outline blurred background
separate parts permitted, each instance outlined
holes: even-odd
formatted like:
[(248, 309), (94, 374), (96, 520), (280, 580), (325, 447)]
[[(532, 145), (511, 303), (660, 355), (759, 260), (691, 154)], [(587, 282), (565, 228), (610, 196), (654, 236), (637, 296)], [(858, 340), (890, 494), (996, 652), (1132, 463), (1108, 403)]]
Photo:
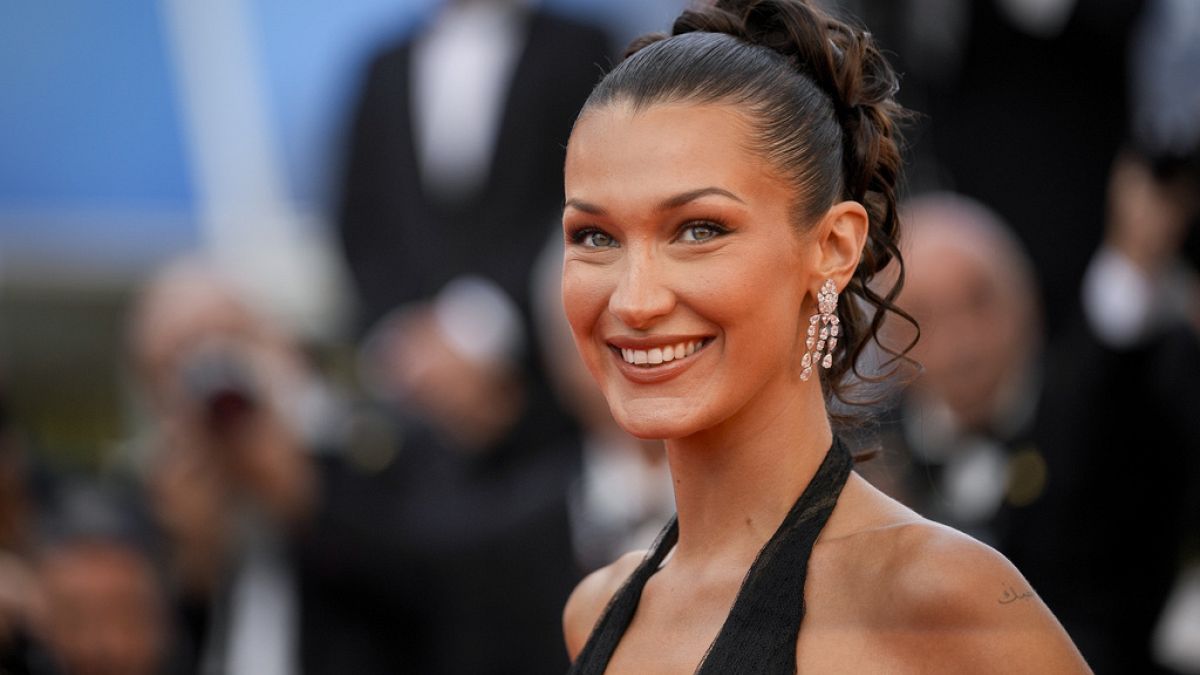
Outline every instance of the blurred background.
[[(119, 3), (14, 1), (0, 13), (0, 673), (533, 673), (565, 670), (558, 618), (567, 594), (582, 575), (651, 540), (674, 509), (661, 448), (620, 433), (575, 355), (558, 299), (562, 145), (587, 92), (636, 34), (668, 29), (683, 0), (361, 0), (351, 3), (287, 3), (270, 0), (131, 0)], [(990, 542), (1018, 563), (1099, 673), (1200, 672), (1200, 1), (1186, 0), (825, 0), (869, 25), (903, 75), (901, 99), (918, 114), (909, 131), (905, 249), (911, 265), (902, 304), (921, 322), (920, 369), (891, 381), (845, 436), (878, 456), (860, 471), (905, 504)], [(892, 345), (913, 337), (892, 325)]]

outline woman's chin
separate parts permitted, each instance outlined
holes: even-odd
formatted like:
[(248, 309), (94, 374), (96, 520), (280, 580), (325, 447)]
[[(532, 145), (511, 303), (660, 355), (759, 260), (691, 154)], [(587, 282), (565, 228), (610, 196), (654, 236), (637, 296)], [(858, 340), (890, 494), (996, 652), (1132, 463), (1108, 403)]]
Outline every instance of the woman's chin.
[(689, 411), (675, 409), (671, 406), (659, 406), (637, 405), (612, 410), (613, 416), (620, 427), (630, 435), (643, 440), (663, 440), (688, 436), (698, 431), (697, 422)]

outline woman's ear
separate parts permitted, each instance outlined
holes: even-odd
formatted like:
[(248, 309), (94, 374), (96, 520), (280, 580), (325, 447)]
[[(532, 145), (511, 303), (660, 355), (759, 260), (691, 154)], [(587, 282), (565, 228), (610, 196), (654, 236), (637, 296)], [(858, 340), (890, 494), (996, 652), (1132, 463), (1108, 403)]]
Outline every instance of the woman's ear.
[(817, 258), (814, 269), (821, 279), (833, 279), (838, 288), (844, 288), (852, 276), (859, 262), (867, 236), (869, 224), (868, 214), (861, 203), (854, 201), (843, 201), (832, 206), (823, 217), (816, 230), (816, 248)]

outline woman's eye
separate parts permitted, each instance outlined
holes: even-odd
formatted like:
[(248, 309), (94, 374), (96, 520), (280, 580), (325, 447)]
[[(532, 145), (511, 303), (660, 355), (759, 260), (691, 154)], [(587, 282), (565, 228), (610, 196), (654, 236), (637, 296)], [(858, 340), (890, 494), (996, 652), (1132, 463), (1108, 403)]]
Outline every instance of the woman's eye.
[(680, 240), (692, 243), (702, 243), (716, 238), (725, 232), (724, 229), (712, 223), (694, 223), (684, 227), (680, 235)]
[(613, 237), (602, 231), (594, 229), (586, 229), (578, 232), (573, 236), (573, 240), (586, 248), (608, 248), (618, 246)]

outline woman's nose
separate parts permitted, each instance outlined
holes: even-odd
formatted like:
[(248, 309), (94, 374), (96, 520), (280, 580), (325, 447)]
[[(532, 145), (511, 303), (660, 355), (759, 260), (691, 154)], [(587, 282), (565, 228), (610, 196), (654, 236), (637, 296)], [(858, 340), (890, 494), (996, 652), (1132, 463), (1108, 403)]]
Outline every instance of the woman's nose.
[(626, 325), (635, 329), (643, 329), (649, 327), (658, 319), (669, 314), (675, 306), (675, 295), (667, 282), (665, 271), (651, 253), (625, 259), (618, 282), (609, 300), (609, 310)]

